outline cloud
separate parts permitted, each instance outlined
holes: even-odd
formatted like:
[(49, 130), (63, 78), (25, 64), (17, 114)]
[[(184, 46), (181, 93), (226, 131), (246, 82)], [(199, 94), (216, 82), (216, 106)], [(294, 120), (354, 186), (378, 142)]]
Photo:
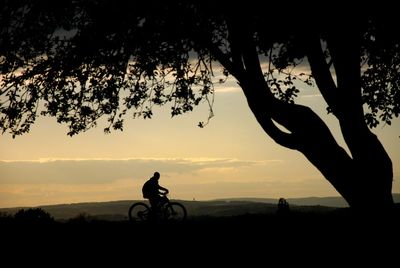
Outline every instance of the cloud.
[(141, 199), (141, 191), (140, 191), (142, 184), (131, 180), (125, 179), (127, 180), (119, 180), (105, 184), (26, 184), (0, 185), (0, 207), (33, 206), (52, 204), (68, 203), (105, 201), (116, 200)]
[[(186, 199), (198, 198), (205, 199), (218, 197), (218, 193), (224, 193), (224, 187), (229, 195), (233, 195), (235, 186), (237, 195), (249, 185), (260, 186), (252, 182), (261, 179), (265, 171), (282, 164), (282, 160), (268, 160), (264, 161), (244, 160), (229, 158), (134, 158), (112, 159), (70, 159), (42, 158), (44, 159), (21, 161), (0, 161), (0, 207), (27, 206), (49, 204), (133, 199), (142, 199), (141, 188), (143, 184), (156, 170), (160, 172), (162, 177), (161, 185), (171, 190), (171, 198)], [(247, 189), (244, 193), (250, 193)]]
[(305, 94), (298, 97), (302, 98), (322, 98), (322, 94)]
[(0, 161), (0, 184), (88, 184), (104, 184), (113, 182), (117, 180), (126, 179), (143, 180), (151, 176), (154, 171), (159, 171), (162, 175), (175, 174), (191, 174), (200, 172), (209, 169), (223, 169), (228, 170), (232, 168), (240, 168), (264, 165), (270, 162), (278, 162), (281, 160), (256, 161), (227, 158), (134, 158), (112, 159), (62, 159), (48, 158), (44, 159), (21, 161)]
[(234, 87), (236, 86), (219, 86), (221, 87), (216, 87), (215, 89), (216, 93), (237, 93), (242, 91), (242, 89), (238, 86)]

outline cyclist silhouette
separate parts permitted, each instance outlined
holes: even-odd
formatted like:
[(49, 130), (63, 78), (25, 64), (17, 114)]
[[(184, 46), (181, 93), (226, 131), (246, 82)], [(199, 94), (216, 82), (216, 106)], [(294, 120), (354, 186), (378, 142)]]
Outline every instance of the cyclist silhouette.
[(154, 212), (158, 212), (160, 207), (165, 203), (168, 202), (168, 198), (166, 196), (169, 192), (169, 190), (159, 185), (160, 172), (155, 172), (153, 176), (148, 180), (145, 182), (142, 188), (143, 197), (149, 200), (151, 207)]
[(159, 185), (160, 172), (155, 172), (153, 176), (145, 182), (142, 188), (143, 197), (149, 200), (150, 206), (144, 202), (134, 202), (129, 208), (129, 219), (131, 222), (160, 221), (170, 221), (181, 222), (185, 220), (187, 216), (187, 212), (184, 205), (176, 201), (170, 201), (167, 195), (169, 192), (169, 190)]

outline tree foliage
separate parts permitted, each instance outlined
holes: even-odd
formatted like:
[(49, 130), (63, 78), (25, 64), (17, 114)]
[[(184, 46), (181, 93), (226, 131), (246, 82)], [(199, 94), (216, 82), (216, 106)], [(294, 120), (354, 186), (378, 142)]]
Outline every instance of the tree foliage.
[(124, 116), (128, 110), (133, 109), (133, 117), (152, 118), (152, 106), (172, 103), (172, 116), (190, 111), (203, 100), (208, 100), (208, 96), (213, 94), (211, 57), (203, 48), (195, 49), (191, 40), (183, 35), (188, 33), (184, 20), (177, 20), (166, 23), (165, 16), (171, 12), (176, 13), (175, 7), (159, 5), (104, 1), (82, 1), (72, 4), (67, 1), (54, 3), (50, 1), (6, 1), (2, 13), (2, 37), (0, 49), (1, 61), (1, 125), (3, 132), (8, 129), (14, 136), (26, 132), (39, 114), (55, 116), (60, 123), (67, 123), (70, 127), (70, 135), (76, 134), (96, 124), (96, 120), (102, 116), (106, 116), (110, 124), (104, 131), (109, 132), (111, 127), (115, 129), (122, 129)]
[(40, 208), (30, 208), (28, 209), (21, 209), (16, 212), (14, 216), (15, 221), (20, 223), (39, 224), (44, 224), (55, 223), (54, 219), (49, 213), (44, 210)]
[[(294, 81), (301, 80), (310, 85), (314, 84), (313, 77), (309, 74), (294, 72), (295, 66), (307, 64), (308, 40), (316, 33), (322, 41), (330, 38), (333, 25), (330, 21), (332, 17), (325, 18), (317, 13), (308, 16), (305, 8), (299, 6), (279, 12), (275, 11), (283, 6), (265, 5), (229, 5), (223, 2), (212, 5), (195, 1), (175, 1), (167, 4), (162, 1), (145, 1), (139, 4), (135, 1), (82, 0), (78, 1), (21, 0), (17, 1), (1, 0), (0, 26), (1, 35), (0, 44), (0, 126), (3, 132), (9, 132), (14, 136), (28, 132), (31, 125), (40, 114), (56, 117), (59, 123), (67, 123), (70, 130), (68, 134), (73, 135), (94, 126), (100, 117), (106, 117), (109, 123), (105, 128), (106, 133), (113, 129), (122, 129), (127, 114), (133, 117), (151, 118), (154, 106), (170, 105), (172, 117), (190, 111), (203, 101), (212, 106), (214, 65), (217, 60), (222, 64), (225, 74), (241, 75), (221, 58), (235, 61), (235, 33), (228, 30), (229, 26), (235, 28), (240, 35), (245, 28), (250, 28), (259, 56), (268, 67), (263, 69), (265, 80), (275, 97), (291, 104), (300, 90)], [(380, 120), (388, 124), (399, 115), (400, 98), (399, 81), (400, 53), (398, 33), (392, 17), (372, 16), (368, 12), (361, 16), (353, 16), (357, 23), (361, 41), (360, 62), (362, 66), (362, 102), (370, 109), (365, 118), (371, 127), (376, 126)], [(330, 62), (330, 50), (323, 46), (326, 62)], [(296, 25), (295, 21), (300, 21), (303, 25)]]
[[(122, 130), (124, 119), (131, 117), (151, 118), (154, 106), (170, 105), (172, 116), (192, 111), (195, 106), (203, 102), (208, 103), (212, 117), (213, 82), (224, 82), (228, 75), (233, 76), (239, 84), (256, 119), (265, 132), (278, 144), (301, 152), (323, 175), (347, 201), (350, 206), (358, 208), (375, 207), (384, 208), (393, 207), (392, 189), (393, 171), (391, 159), (378, 139), (369, 129), (383, 122), (389, 125), (399, 114), (400, 33), (398, 26), (396, 9), (388, 4), (383, 8), (368, 5), (351, 8), (347, 5), (309, 6), (302, 3), (295, 5), (265, 1), (238, 3), (223, 1), (216, 3), (193, 1), (165, 1), (151, 0), (142, 2), (110, 0), (53, 1), (47, 0), (1, 0), (0, 18), (0, 127), (14, 136), (27, 132), (39, 115), (56, 117), (58, 122), (69, 124), (69, 135), (74, 135), (95, 125), (100, 117), (108, 118), (105, 133), (115, 129)], [(304, 86), (296, 81), (302, 81), (308, 86), (316, 85), (327, 105), (328, 111), (337, 118), (348, 152), (338, 144), (328, 127), (312, 109), (296, 103), (296, 96)], [(217, 68), (226, 77), (216, 79)], [(277, 123), (287, 130), (283, 132)]]

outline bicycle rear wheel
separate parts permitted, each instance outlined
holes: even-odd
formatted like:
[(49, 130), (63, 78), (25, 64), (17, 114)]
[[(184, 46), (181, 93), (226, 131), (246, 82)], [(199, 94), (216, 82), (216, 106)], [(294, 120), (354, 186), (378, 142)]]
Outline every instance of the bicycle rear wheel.
[(129, 214), (129, 220), (132, 222), (141, 222), (148, 221), (150, 216), (150, 208), (147, 204), (140, 202), (136, 203), (134, 203), (129, 209), (128, 216)]
[(181, 204), (177, 202), (170, 202), (170, 203), (166, 205), (165, 216), (166, 219), (178, 222), (184, 221), (185, 220), (187, 216), (187, 212), (185, 207)]

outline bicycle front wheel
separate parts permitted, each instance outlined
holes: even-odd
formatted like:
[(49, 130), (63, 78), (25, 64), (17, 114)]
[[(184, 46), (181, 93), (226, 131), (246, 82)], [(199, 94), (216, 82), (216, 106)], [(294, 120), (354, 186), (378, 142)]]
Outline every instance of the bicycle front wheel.
[(170, 202), (166, 207), (166, 214), (165, 216), (167, 220), (170, 220), (180, 222), (185, 220), (187, 216), (187, 212), (185, 207), (181, 204), (177, 202)]
[(128, 212), (129, 218), (129, 220), (132, 222), (141, 222), (148, 221), (150, 216), (150, 209), (148, 205), (144, 203), (140, 202), (136, 203), (134, 203), (129, 209), (129, 214)]

